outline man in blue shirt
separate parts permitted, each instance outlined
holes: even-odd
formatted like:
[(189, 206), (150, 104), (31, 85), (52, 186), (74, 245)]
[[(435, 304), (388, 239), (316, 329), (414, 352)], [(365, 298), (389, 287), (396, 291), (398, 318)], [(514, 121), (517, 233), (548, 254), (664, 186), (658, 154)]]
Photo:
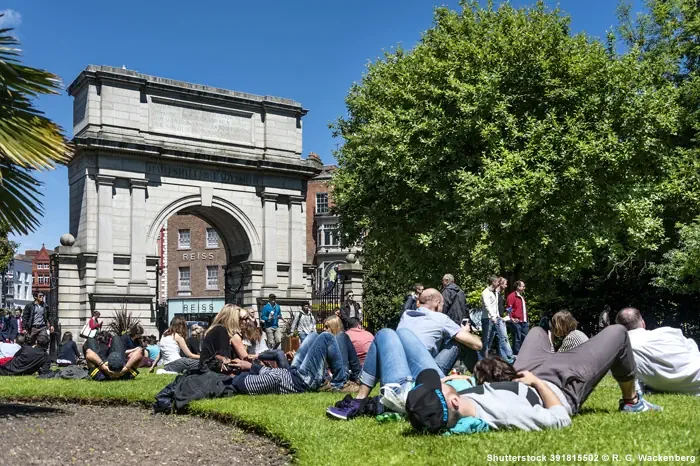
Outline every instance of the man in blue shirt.
[(278, 324), (281, 317), (281, 308), (276, 302), (276, 296), (270, 293), (268, 303), (263, 308), (261, 315), (261, 320), (266, 336), (266, 342), (269, 349), (274, 349), (281, 344), (282, 338), (282, 334)]
[(416, 310), (408, 310), (403, 313), (397, 330), (406, 329), (411, 331), (423, 344), (435, 361), (442, 377), (447, 376), (462, 352), (463, 348), (477, 351), (481, 349), (481, 340), (477, 336), (472, 334), (469, 324), (461, 326), (454, 323), (448, 316), (443, 313), (444, 300), (440, 292), (435, 289), (430, 288), (423, 291), (419, 296)]

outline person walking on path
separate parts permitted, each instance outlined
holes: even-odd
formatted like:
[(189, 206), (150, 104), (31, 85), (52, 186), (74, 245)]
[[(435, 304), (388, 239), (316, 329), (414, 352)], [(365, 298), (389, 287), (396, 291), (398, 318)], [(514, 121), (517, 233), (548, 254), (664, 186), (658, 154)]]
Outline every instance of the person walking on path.
[(274, 349), (281, 344), (282, 338), (281, 330), (279, 327), (279, 321), (281, 318), (281, 308), (277, 303), (275, 294), (270, 294), (268, 301), (263, 308), (261, 315), (261, 318), (266, 336), (266, 341), (267, 345), (270, 349)]
[(40, 291), (36, 293), (34, 302), (26, 305), (23, 314), (22, 319), (25, 326), (25, 331), (28, 337), (30, 345), (35, 345), (37, 334), (44, 333), (48, 334), (54, 331), (54, 327), (50, 321), (48, 309), (44, 301), (44, 293)]

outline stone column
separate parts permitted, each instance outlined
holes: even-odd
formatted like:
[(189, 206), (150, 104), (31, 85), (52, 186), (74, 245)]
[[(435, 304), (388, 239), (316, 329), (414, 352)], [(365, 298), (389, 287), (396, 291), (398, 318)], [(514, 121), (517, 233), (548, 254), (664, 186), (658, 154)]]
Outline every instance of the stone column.
[(95, 291), (97, 293), (109, 293), (114, 291), (113, 235), (113, 189), (115, 177), (97, 174), (95, 180), (98, 191), (98, 226), (97, 249), (97, 257)]
[(305, 259), (305, 219), (302, 214), (302, 208), (304, 200), (303, 196), (290, 196), (289, 201), (289, 260), (290, 264), (289, 281), (289, 293), (290, 297), (295, 297), (306, 298), (306, 293), (304, 283), (303, 266)]
[(149, 182), (144, 179), (130, 179), (131, 195), (131, 240), (130, 249), (131, 253), (130, 266), (129, 294), (150, 294), (150, 290), (146, 276), (146, 238), (145, 213), (146, 207), (145, 202), (146, 188)]
[(277, 289), (278, 285), (277, 272), (277, 240), (276, 209), (277, 195), (263, 192), (261, 196), (263, 204), (263, 235), (264, 239), (263, 248), (263, 259), (264, 263), (263, 276), (263, 290), (265, 291)]

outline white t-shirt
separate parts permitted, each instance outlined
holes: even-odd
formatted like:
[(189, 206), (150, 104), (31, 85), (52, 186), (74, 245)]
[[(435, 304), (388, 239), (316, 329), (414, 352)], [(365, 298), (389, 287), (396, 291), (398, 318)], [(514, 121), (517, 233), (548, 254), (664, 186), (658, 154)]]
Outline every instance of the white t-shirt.
[(177, 360), (181, 358), (180, 353), (180, 349), (178, 344), (172, 335), (163, 336), (159, 344), (161, 352), (161, 359), (164, 365), (166, 365)]
[(628, 332), (637, 367), (637, 376), (639, 380), (655, 391), (687, 393), (700, 396), (700, 353), (696, 341), (684, 337), (680, 329), (668, 327), (663, 327), (653, 330), (648, 330), (641, 328), (632, 330)]

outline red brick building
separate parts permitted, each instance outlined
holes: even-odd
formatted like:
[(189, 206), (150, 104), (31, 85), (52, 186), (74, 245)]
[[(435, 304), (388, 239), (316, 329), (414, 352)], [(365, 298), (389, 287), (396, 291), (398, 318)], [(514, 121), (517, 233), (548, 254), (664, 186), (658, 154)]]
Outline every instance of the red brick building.
[[(320, 174), (308, 182), (307, 187), (306, 205), (307, 225), (307, 263), (313, 264), (317, 266), (314, 282), (314, 288), (318, 289), (329, 281), (335, 281), (337, 270), (337, 266), (345, 262), (345, 257), (351, 250), (347, 248), (341, 248), (338, 236), (338, 217), (329, 213), (333, 203), (329, 185), (333, 172), (337, 167), (333, 165), (326, 165)], [(309, 157), (319, 157), (312, 153)]]
[(50, 254), (43, 244), (41, 250), (27, 250), (24, 255), (30, 257), (32, 261), (32, 277), (33, 275), (32, 288), (32, 292), (42, 292), (48, 297), (51, 285), (50, 268)]
[(168, 304), (168, 322), (176, 315), (183, 315), (189, 320), (206, 320), (209, 316), (218, 312), (224, 304), (225, 284), (225, 276), (227, 261), (226, 251), (216, 229), (200, 218), (190, 215), (175, 215), (170, 217), (161, 233), (161, 266), (163, 270), (160, 283), (159, 300)]

